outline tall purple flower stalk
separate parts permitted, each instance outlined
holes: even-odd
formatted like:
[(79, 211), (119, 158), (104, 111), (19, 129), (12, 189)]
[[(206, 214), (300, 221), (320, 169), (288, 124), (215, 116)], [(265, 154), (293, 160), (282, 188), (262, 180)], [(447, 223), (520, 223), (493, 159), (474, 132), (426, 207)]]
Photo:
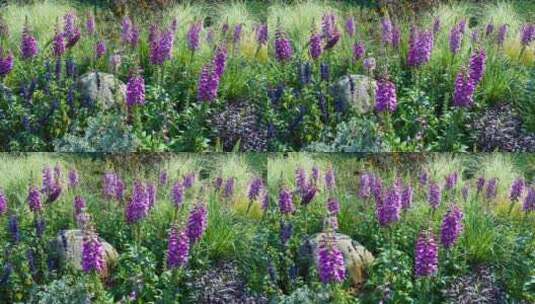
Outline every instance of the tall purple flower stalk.
[(64, 34), (59, 32), (57, 29), (56, 32), (52, 42), (54, 56), (59, 57), (61, 57), (65, 52), (66, 51)]
[(177, 181), (174, 185), (171, 191), (171, 195), (173, 203), (174, 203), (177, 208), (182, 206), (184, 199), (184, 189), (183, 184), (179, 181)]
[(498, 31), (497, 42), (500, 47), (503, 47), (505, 41), (507, 37), (508, 29), (508, 25), (506, 24), (502, 24), (504, 25), (501, 25)]
[(396, 87), (394, 83), (386, 79), (378, 80), (378, 84), (376, 94), (376, 101), (375, 108), (377, 112), (395, 112), (397, 107), (397, 100)]
[(428, 177), (428, 173), (424, 170), (423, 169), (420, 173), (418, 178), (419, 182), (420, 185), (423, 186), (427, 185)]
[(191, 24), (187, 34), (187, 40), (188, 48), (189, 48), (191, 52), (193, 52), (197, 51), (200, 47), (200, 33), (202, 29), (202, 24), (199, 22), (195, 22)]
[(415, 30), (414, 36), (410, 43), (407, 62), (410, 67), (419, 67), (429, 62), (430, 61), (434, 43), (434, 37), (432, 32), (428, 31), (420, 31), (416, 28)]
[(413, 195), (414, 191), (412, 186), (411, 185), (407, 185), (403, 190), (403, 191), (401, 194), (401, 201), (402, 209), (407, 209), (411, 207), (413, 199)]
[(344, 257), (342, 253), (336, 246), (334, 241), (330, 239), (329, 240), (330, 236), (328, 236), (323, 238), (320, 242), (317, 253), (316, 259), (316, 263), (318, 272), (320, 279), (323, 284), (335, 283), (339, 283), (344, 281), (346, 275), (346, 271)]
[(213, 63), (215, 75), (219, 80), (223, 75), (226, 67), (226, 65), (228, 55), (226, 47), (223, 44), (216, 49), (215, 54), (213, 59)]
[(329, 197), (327, 203), (327, 210), (328, 210), (330, 215), (338, 215), (340, 211), (340, 205), (339, 201), (335, 198), (333, 197)]
[(332, 191), (336, 188), (336, 180), (334, 170), (331, 165), (330, 167), (326, 170), (325, 177), (325, 185), (327, 190)]
[(451, 53), (455, 55), (459, 53), (460, 50), (463, 37), (463, 28), (461, 28), (460, 24), (459, 24), (452, 29), (450, 33), (449, 40), (449, 45)]
[(461, 210), (453, 203), (445, 216), (444, 216), (441, 227), (441, 242), (444, 247), (448, 249), (452, 247), (455, 243), (459, 237), (463, 229), (463, 214)]
[(96, 26), (94, 14), (88, 13), (86, 18), (86, 30), (89, 35), (94, 35), (96, 32)]
[(354, 60), (358, 61), (362, 59), (364, 57), (366, 50), (364, 42), (361, 41), (356, 43), (353, 46), (353, 56)]
[(38, 54), (39, 50), (37, 43), (37, 41), (33, 35), (31, 33), (28, 26), (27, 20), (24, 26), (22, 34), (21, 47), (20, 46), (22, 58), (25, 60), (34, 58)]
[(435, 276), (438, 271), (438, 247), (436, 243), (432, 232), (428, 231), (422, 231), (419, 235), (415, 247), (415, 276), (418, 278)]
[(522, 178), (517, 178), (513, 183), (511, 187), (510, 193), (510, 197), (511, 201), (516, 202), (522, 195), (524, 191), (525, 182), (524, 181)]
[(469, 72), (470, 78), (474, 83), (475, 87), (476, 86), (480, 83), (483, 78), (484, 72), (485, 74), (486, 60), (487, 58), (484, 49), (479, 49), (474, 52), (471, 57), (470, 62)]
[(243, 26), (243, 24), (239, 23), (241, 24), (237, 24), (234, 28), (232, 40), (233, 44), (236, 45), (240, 43), (242, 34)]
[(39, 190), (36, 186), (31, 186), (28, 193), (28, 198), (27, 198), (30, 210), (36, 213), (41, 211), (42, 209), (42, 204), (40, 195), (41, 195)]
[(535, 24), (525, 24), (521, 29), (521, 44), (525, 47), (530, 46), (531, 42), (535, 41)]
[(528, 190), (528, 192), (524, 200), (523, 209), (526, 212), (535, 212), (535, 188), (531, 187)]
[(63, 18), (64, 22), (64, 30), (63, 35), (65, 36), (66, 40), (66, 47), (68, 48), (72, 48), (79, 40), (81, 35), (80, 30), (76, 25), (77, 17), (75, 13), (71, 11), (66, 14)]
[(175, 32), (171, 29), (167, 29), (162, 32), (156, 26), (152, 26), (149, 34), (150, 56), (149, 54), (151, 64), (158, 65), (163, 65), (166, 61), (171, 59), (173, 51), (174, 43)]
[(440, 187), (437, 183), (433, 182), (430, 182), (429, 184), (428, 201), (433, 210), (437, 209), (440, 204), (441, 200), (441, 191)]
[(205, 205), (202, 201), (199, 201), (190, 212), (186, 231), (191, 244), (193, 244), (200, 240), (204, 233), (207, 227), (208, 213), (207, 207)]
[(125, 213), (127, 224), (133, 224), (137, 223), (143, 219), (148, 215), (149, 207), (149, 200), (147, 191), (145, 185), (139, 181), (135, 181), (133, 189), (131, 201), (127, 204)]
[(279, 29), (277, 29), (275, 36), (275, 49), (276, 59), (280, 62), (286, 62), (290, 60), (292, 58), (293, 54), (293, 48), (289, 39), (287, 37), (286, 39), (286, 34), (284, 33)]
[(392, 47), (396, 49), (397, 49), (400, 47), (401, 41), (401, 28), (398, 26), (394, 26), (392, 34)]
[(301, 194), (301, 195), (307, 190), (308, 186), (307, 177), (305, 169), (302, 167), (298, 167), (295, 172), (295, 182), (297, 190), (297, 192)]
[(400, 217), (401, 205), (401, 195), (397, 187), (392, 187), (386, 194), (384, 200), (378, 202), (376, 206), (376, 214), (379, 224), (384, 227), (399, 221)]
[(188, 263), (189, 257), (189, 251), (190, 249), (189, 238), (187, 234), (184, 230), (179, 230), (176, 224), (173, 224), (170, 230), (168, 239), (167, 258), (167, 269), (173, 269), (178, 268), (183, 266)]
[(309, 51), (310, 57), (314, 60), (318, 60), (322, 53), (321, 39), (321, 35), (315, 32), (311, 34), (309, 41)]
[(453, 98), (453, 106), (458, 107), (471, 107), (475, 101), (473, 99), (476, 86), (473, 80), (467, 72), (467, 71), (463, 69), (458, 74), (456, 78), (455, 84), (455, 88)]
[(268, 41), (269, 38), (268, 33), (268, 25), (264, 23), (265, 24), (259, 24), (256, 29), (256, 40), (259, 46), (266, 45)]
[(75, 188), (78, 186), (79, 182), (79, 176), (77, 171), (75, 170), (77, 169), (71, 169), (68, 173), (68, 184), (69, 188)]
[(480, 176), (477, 181), (476, 183), (477, 193), (478, 194), (482, 191), (484, 186), (486, 182), (484, 177), (482, 176)]
[(80, 196), (76, 196), (74, 200), (73, 207), (74, 214), (75, 218), (78, 217), (79, 214), (83, 212), (83, 211), (86, 207), (86, 202), (84, 198)]
[(141, 76), (131, 76), (127, 84), (126, 95), (126, 103), (128, 107), (132, 107), (138, 105), (143, 105), (145, 102), (145, 79)]
[(82, 268), (85, 273), (94, 272), (100, 273), (105, 269), (104, 250), (102, 244), (100, 241), (96, 232), (89, 230), (91, 231), (86, 232), (84, 236), (82, 248)]
[(362, 198), (369, 198), (371, 193), (371, 178), (370, 174), (366, 173), (365, 173), (360, 176), (359, 189), (359, 197)]
[(132, 20), (127, 16), (126, 16), (122, 19), (121, 24), (121, 42), (125, 45), (130, 43), (130, 41), (132, 33), (132, 26), (133, 28)]
[(261, 178), (257, 177), (255, 177), (250, 183), (249, 187), (248, 196), (249, 200), (252, 201), (256, 200), (259, 196), (264, 187), (264, 184)]
[(13, 243), (18, 243), (20, 240), (20, 234), (19, 223), (17, 215), (13, 214), (9, 216), (8, 225), (8, 229), (7, 229), (10, 235), (11, 239)]
[(452, 190), (457, 184), (458, 177), (458, 173), (457, 172), (453, 172), (445, 177), (445, 189), (448, 190)]
[(7, 76), (13, 69), (14, 65), (14, 57), (12, 53), (6, 51), (4, 55), (4, 51), (0, 46), (0, 79)]
[(497, 182), (498, 184), (497, 178), (492, 178), (487, 182), (486, 195), (487, 199), (492, 199), (496, 198), (497, 192)]
[(352, 37), (355, 35), (356, 31), (354, 19), (353, 17), (348, 17), (346, 21), (345, 26), (346, 33), (351, 37)]
[(104, 40), (100, 40), (102, 41), (98, 41), (95, 47), (96, 55), (96, 59), (101, 58), (106, 54), (107, 50), (106, 44)]
[(393, 34), (393, 26), (391, 21), (389, 17), (385, 17), (381, 19), (382, 33), (382, 42), (387, 46), (392, 44)]
[(164, 171), (160, 171), (159, 178), (159, 184), (163, 186), (168, 184), (168, 175), (167, 171), (163, 170)]
[(183, 179), (183, 185), (185, 189), (189, 189), (190, 188), (194, 185), (196, 178), (196, 176), (194, 172), (189, 172), (191, 173), (186, 174)]
[(0, 189), (0, 216), (1, 216), (7, 213), (8, 203), (7, 198), (5, 194), (1, 188)]
[(157, 188), (155, 184), (151, 182), (147, 184), (146, 189), (147, 194), (148, 206), (149, 210), (153, 208), (156, 202), (157, 198)]
[(435, 17), (433, 23), (433, 34), (436, 36), (441, 30), (441, 19), (439, 17)]
[(212, 64), (208, 64), (203, 67), (199, 77), (197, 97), (199, 101), (206, 102), (212, 102), (217, 98), (217, 94), (219, 86), (220, 79), (217, 72)]
[(286, 188), (282, 188), (280, 191), (279, 196), (279, 209), (282, 214), (287, 215), (292, 213), (296, 210), (294, 206), (291, 192)]
[(235, 184), (235, 179), (234, 177), (230, 177), (226, 180), (224, 188), (223, 195), (226, 198), (232, 198), (234, 194)]

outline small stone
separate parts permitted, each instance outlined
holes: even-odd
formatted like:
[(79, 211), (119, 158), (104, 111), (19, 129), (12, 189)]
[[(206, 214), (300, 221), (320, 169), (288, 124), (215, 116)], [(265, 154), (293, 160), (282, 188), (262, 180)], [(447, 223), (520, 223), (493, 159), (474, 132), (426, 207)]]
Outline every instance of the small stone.
[(332, 86), (332, 90), (335, 100), (339, 100), (345, 104), (350, 105), (352, 109), (353, 109), (359, 113), (367, 113), (374, 109), (373, 108), (375, 103), (375, 93), (377, 86), (376, 81), (364, 75), (350, 75), (348, 76), (344, 76), (336, 83)]
[(115, 104), (124, 102), (126, 86), (123, 82), (111, 74), (98, 72), (90, 72), (81, 76), (78, 82), (78, 87), (81, 93), (82, 98), (86, 98), (93, 103), (99, 103), (104, 109), (108, 109), (114, 106)]

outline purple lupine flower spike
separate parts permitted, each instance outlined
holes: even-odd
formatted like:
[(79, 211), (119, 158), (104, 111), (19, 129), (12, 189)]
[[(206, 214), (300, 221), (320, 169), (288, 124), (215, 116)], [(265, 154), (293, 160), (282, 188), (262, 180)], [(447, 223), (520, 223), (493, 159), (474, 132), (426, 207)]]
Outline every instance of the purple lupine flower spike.
[(321, 37), (319, 33), (314, 32), (311, 36), (309, 42), (309, 53), (310, 57), (314, 60), (316, 60), (322, 55)]
[(280, 222), (280, 230), (279, 237), (283, 246), (286, 246), (291, 237), (293, 233), (293, 226), (291, 222), (286, 222), (282, 220)]
[(334, 170), (333, 169), (330, 165), (325, 174), (325, 185), (327, 190), (332, 191), (336, 188), (336, 183)]
[(287, 37), (286, 39), (286, 34), (284, 33), (279, 29), (277, 29), (275, 36), (276, 36), (275, 43), (275, 49), (276, 59), (280, 62), (286, 62), (290, 60), (292, 58), (293, 54), (293, 48), (289, 39)]
[(105, 55), (107, 51), (107, 47), (106, 46), (105, 41), (101, 40), (102, 41), (97, 42), (95, 49), (96, 53), (96, 59), (101, 58)]
[(40, 195), (41, 195), (39, 190), (36, 186), (31, 186), (28, 193), (28, 198), (27, 198), (30, 210), (35, 213), (40, 212), (42, 209), (42, 203)]
[(463, 38), (463, 35), (462, 28), (458, 25), (451, 30), (449, 40), (449, 45), (451, 53), (455, 55), (459, 53), (461, 47), (461, 43)]
[(458, 107), (471, 107), (475, 101), (473, 99), (476, 85), (474, 81), (466, 70), (461, 70), (458, 74), (456, 78), (455, 85), (455, 89), (453, 99), (453, 106)]
[(122, 201), (124, 197), (124, 193), (125, 187), (124, 183), (121, 179), (121, 178), (117, 176), (116, 179), (114, 189), (114, 198), (119, 201)]
[(214, 187), (217, 193), (218, 192), (222, 189), (223, 182), (223, 178), (220, 176), (219, 176), (215, 178), (213, 183), (214, 185)]
[(234, 194), (235, 184), (235, 178), (233, 177), (231, 177), (226, 180), (224, 188), (223, 195), (226, 198), (232, 198)]
[(531, 187), (528, 190), (528, 192), (524, 200), (523, 209), (526, 212), (535, 212), (535, 188)]
[(478, 194), (482, 191), (484, 186), (486, 182), (484, 177), (482, 176), (480, 177), (479, 177), (476, 183), (477, 190), (477, 194)]
[(340, 211), (340, 205), (337, 199), (333, 197), (330, 197), (327, 202), (327, 210), (328, 210), (330, 215), (338, 215)]
[(80, 196), (75, 196), (73, 207), (75, 219), (76, 218), (83, 212), (86, 207), (86, 202), (84, 198)]
[(86, 30), (89, 35), (92, 35), (96, 33), (95, 17), (90, 13), (87, 14), (86, 26)]
[(258, 198), (264, 187), (264, 185), (262, 179), (258, 177), (255, 177), (251, 182), (249, 187), (248, 196), (249, 200), (252, 201), (256, 200)]
[(138, 105), (143, 105), (145, 102), (145, 82), (143, 77), (139, 76), (131, 76), (127, 84), (126, 95), (126, 103), (128, 107), (132, 107)]
[(336, 247), (335, 242), (331, 239), (331, 236), (325, 236), (320, 242), (317, 253), (316, 259), (316, 263), (320, 279), (323, 284), (335, 283), (339, 283), (344, 281), (346, 276), (346, 269), (345, 264), (344, 257), (341, 251)]
[(440, 204), (441, 200), (441, 191), (440, 187), (437, 183), (433, 182), (430, 182), (429, 184), (428, 201), (431, 206), (433, 210), (437, 209)]
[(141, 181), (136, 181), (133, 188), (132, 192), (132, 197), (130, 201), (127, 205), (125, 214), (127, 223), (129, 224), (133, 224), (137, 223), (143, 219), (148, 215), (149, 207), (149, 200), (147, 191), (145, 186)]
[(496, 198), (497, 192), (497, 182), (498, 184), (497, 178), (492, 178), (487, 182), (486, 195), (487, 199), (492, 199)]
[(260, 24), (256, 29), (256, 40), (259, 45), (259, 46), (267, 44), (269, 36), (268, 33), (268, 25), (266, 24)]
[(187, 38), (188, 48), (189, 48), (191, 52), (193, 52), (197, 51), (200, 47), (200, 33), (202, 29), (202, 24), (199, 22), (195, 22), (193, 23), (192, 23), (189, 29), (187, 34)]
[(72, 12), (69, 12), (63, 17), (64, 21), (64, 35), (67, 40), (66, 45), (67, 48), (71, 48), (77, 43), (80, 38), (81, 35), (80, 30), (76, 25), (77, 17), (75, 13), (71, 11)]
[(349, 17), (346, 21), (345, 27), (346, 31), (347, 34), (351, 37), (353, 37), (354, 36), (356, 31), (355, 26), (354, 18), (353, 17)]
[(376, 67), (376, 62), (375, 58), (371, 57), (369, 57), (364, 59), (363, 64), (364, 68), (366, 69), (368, 73), (372, 72)]
[(511, 201), (516, 202), (522, 195), (524, 191), (525, 182), (524, 181), (522, 178), (517, 178), (513, 183), (511, 187), (510, 193), (510, 197)]
[(410, 42), (407, 62), (410, 67), (419, 67), (429, 62), (430, 61), (434, 43), (434, 38), (433, 34), (429, 31), (420, 31), (414, 27), (413, 37)]
[(441, 31), (441, 21), (439, 17), (435, 17), (433, 23), (433, 34), (436, 35)]
[(182, 206), (184, 199), (184, 188), (182, 183), (178, 181), (173, 185), (172, 192), (171, 191), (172, 200), (175, 205), (177, 208)]
[(381, 21), (382, 29), (382, 40), (385, 46), (386, 45), (390, 45), (392, 44), (393, 32), (393, 26), (391, 21), (388, 17), (384, 17)]
[(7, 213), (8, 205), (8, 201), (6, 196), (2, 189), (0, 187), (0, 216), (1, 216)]
[(505, 41), (507, 37), (508, 29), (508, 25), (506, 24), (501, 25), (498, 32), (497, 42), (500, 47), (503, 47)]
[(20, 241), (20, 237), (19, 222), (17, 216), (14, 214), (13, 214), (9, 217), (8, 224), (8, 230), (11, 237), (11, 239), (13, 243), (17, 243)]
[(407, 185), (403, 190), (402, 194), (401, 195), (401, 199), (402, 209), (407, 209), (411, 207), (413, 199), (413, 192), (414, 194), (413, 188), (411, 185)]
[(163, 185), (167, 185), (168, 181), (168, 173), (165, 171), (161, 171), (159, 175), (159, 184), (163, 186)]
[(78, 186), (79, 182), (79, 176), (77, 171), (75, 170), (77, 169), (71, 169), (68, 174), (68, 184), (69, 188), (75, 188)]
[(0, 78), (6, 77), (13, 69), (14, 65), (14, 57), (12, 53), (6, 51), (5, 55), (4, 52), (2, 48), (0, 46)]
[(199, 101), (206, 102), (212, 102), (217, 98), (217, 94), (219, 86), (220, 79), (217, 72), (211, 63), (204, 66), (200, 73), (198, 85), (198, 90), (197, 97)]
[(287, 215), (292, 213), (296, 210), (294, 206), (291, 192), (286, 188), (282, 188), (280, 191), (279, 196), (279, 209), (282, 214)]
[(101, 273), (105, 268), (105, 259), (104, 261), (105, 253), (102, 244), (100, 241), (96, 232), (89, 230), (84, 236), (82, 250), (82, 268), (85, 273), (94, 272)]
[(463, 199), (466, 202), (467, 201), (469, 193), (469, 185), (467, 184), (465, 185), (464, 185), (461, 191)]
[(307, 190), (308, 186), (307, 177), (305, 169), (302, 167), (300, 167), (296, 169), (295, 174), (295, 180), (296, 188), (297, 192), (301, 194), (302, 195)]
[(226, 66), (227, 59), (228, 55), (226, 47), (224, 45), (220, 45), (216, 50), (213, 60), (214, 72), (216, 77), (214, 78), (219, 79), (223, 76)]
[(362, 59), (364, 57), (366, 50), (364, 42), (360, 41), (360, 42), (354, 44), (353, 49), (353, 56), (354, 60), (358, 61)]
[(535, 41), (535, 24), (525, 24), (521, 29), (521, 43), (523, 47), (528, 47), (531, 43), (531, 42)]
[(189, 257), (189, 251), (190, 249), (189, 238), (185, 230), (179, 230), (176, 224), (173, 224), (170, 230), (168, 239), (167, 258), (167, 269), (173, 269), (178, 268), (183, 266), (188, 263)]
[(457, 240), (463, 229), (463, 223), (462, 225), (463, 218), (463, 214), (461, 210), (453, 203), (447, 213), (444, 217), (441, 227), (441, 242), (444, 247), (448, 249), (454, 245)]
[(34, 58), (38, 54), (39, 50), (36, 39), (35, 38), (31, 33), (29, 29), (28, 22), (26, 19), (22, 34), (21, 49), (22, 58), (25, 60)]
[(240, 43), (241, 39), (242, 32), (243, 28), (243, 24), (239, 23), (241, 24), (237, 24), (234, 28), (233, 35), (233, 44), (236, 45)]
[(422, 231), (419, 235), (415, 247), (415, 276), (418, 278), (435, 276), (438, 271), (438, 247), (434, 239), (432, 232), (428, 231)]
[(376, 207), (376, 214), (379, 224), (384, 227), (399, 221), (400, 217), (401, 205), (401, 195), (397, 187), (393, 187), (387, 192), (383, 201), (379, 201)]
[(454, 172), (445, 177), (445, 189), (448, 190), (452, 190), (456, 186), (458, 178), (458, 176), (457, 172)]
[(64, 54), (66, 50), (65, 43), (65, 39), (64, 34), (60, 32), (56, 29), (56, 32), (52, 43), (54, 56), (59, 57), (60, 57)]
[(314, 165), (312, 168), (311, 179), (310, 183), (316, 185), (318, 185), (318, 183), (320, 179), (320, 170), (318, 166)]
[(470, 61), (469, 73), (470, 79), (475, 83), (473, 84), (477, 86), (481, 81), (485, 72), (486, 62), (486, 54), (484, 50), (483, 49), (479, 49), (472, 54)]
[(371, 193), (371, 178), (369, 174), (367, 173), (360, 175), (359, 190), (359, 197), (364, 198), (369, 198)]
[(148, 202), (148, 206), (149, 210), (153, 208), (156, 202), (157, 198), (157, 188), (155, 184), (153, 183), (148, 183), (146, 189)]
[(189, 188), (193, 187), (193, 186), (195, 182), (196, 176), (194, 172), (191, 172), (185, 175), (183, 179), (183, 185), (185, 189), (189, 189)]
[(388, 80), (384, 79), (378, 82), (376, 94), (376, 103), (375, 108), (378, 113), (384, 112), (395, 112), (397, 107), (397, 99), (396, 88), (395, 84)]
[(205, 205), (201, 200), (195, 206), (190, 212), (188, 220), (187, 229), (187, 234), (191, 244), (193, 244), (200, 240), (204, 233), (207, 227), (208, 211)]
[(424, 170), (422, 170), (419, 175), (419, 183), (422, 187), (423, 186), (427, 185), (428, 177), (428, 173)]

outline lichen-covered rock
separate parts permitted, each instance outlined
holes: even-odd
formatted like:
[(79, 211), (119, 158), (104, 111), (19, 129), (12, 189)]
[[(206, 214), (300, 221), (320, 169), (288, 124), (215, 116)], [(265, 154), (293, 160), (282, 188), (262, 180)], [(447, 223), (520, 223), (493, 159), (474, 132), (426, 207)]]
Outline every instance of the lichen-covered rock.
[(126, 85), (121, 81), (111, 74), (99, 72), (92, 72), (82, 75), (78, 81), (78, 87), (83, 98), (87, 99), (93, 103), (99, 103), (104, 109), (108, 109), (117, 103), (121, 103), (124, 101), (126, 89)]
[(332, 90), (335, 100), (339, 100), (344, 104), (350, 105), (354, 110), (360, 113), (365, 113), (369, 112), (373, 109), (375, 102), (375, 93), (377, 86), (376, 81), (369, 77), (362, 75), (347, 75), (349, 76), (344, 76), (333, 85)]
[[(349, 236), (339, 233), (335, 233), (335, 244), (342, 253), (344, 257), (347, 272), (352, 281), (353, 285), (356, 287), (360, 287), (365, 283), (367, 276), (366, 277), (368, 267), (374, 262), (374, 256), (366, 248), (356, 241), (352, 240)], [(319, 233), (312, 236), (309, 242), (313, 256), (315, 257), (318, 249), (319, 242), (325, 235), (325, 233)]]
[[(75, 269), (82, 270), (81, 260), (82, 261), (83, 232), (80, 230), (63, 230), (52, 243), (53, 251), (57, 256), (61, 265), (65, 265), (67, 263)], [(117, 262), (119, 255), (115, 248), (104, 240), (100, 238), (104, 251), (106, 265), (102, 274), (103, 279), (109, 277), (109, 271)]]

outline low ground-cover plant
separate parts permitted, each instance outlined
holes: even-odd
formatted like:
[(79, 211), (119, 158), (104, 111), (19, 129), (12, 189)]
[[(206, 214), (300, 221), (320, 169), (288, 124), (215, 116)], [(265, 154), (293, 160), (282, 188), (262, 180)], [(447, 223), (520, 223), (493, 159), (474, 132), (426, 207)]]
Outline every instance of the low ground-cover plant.
[[(264, 5), (259, 12), (252, 3), (217, 3), (217, 11), (202, 4), (181, 4), (142, 15), (127, 10), (118, 16), (103, 8), (80, 5), (72, 6), (50, 2), (25, 5), (9, 4), (0, 15), (0, 118), (1, 146), (3, 150), (102, 151), (114, 137), (131, 151), (206, 151), (221, 150), (294, 151), (304, 149), (322, 151), (363, 151), (365, 142), (382, 143), (368, 150), (399, 151), (441, 151), (482, 149), (469, 125), (491, 106), (506, 102), (519, 109), (528, 133), (533, 131), (529, 106), (532, 81), (534, 26), (513, 3), (487, 4), (435, 4), (409, 17), (410, 7), (400, 10), (387, 5), (380, 12), (367, 6), (311, 1), (284, 6), (280, 4)], [(377, 87), (361, 88), (359, 83), (349, 82), (350, 92), (358, 91), (357, 95), (370, 94), (373, 104), (365, 111), (350, 98), (332, 91), (343, 75), (363, 74), (377, 81)], [(81, 77), (95, 71), (95, 88), (80, 87)], [(367, 126), (371, 131), (365, 135), (350, 131), (354, 124)], [(101, 90), (114, 91), (111, 96), (88, 94), (87, 90)], [(97, 75), (112, 74), (117, 80), (109, 83)], [(93, 130), (108, 127), (114, 131), (101, 134)], [(126, 83), (123, 94), (118, 81)], [(530, 150), (529, 145), (515, 150)]]

